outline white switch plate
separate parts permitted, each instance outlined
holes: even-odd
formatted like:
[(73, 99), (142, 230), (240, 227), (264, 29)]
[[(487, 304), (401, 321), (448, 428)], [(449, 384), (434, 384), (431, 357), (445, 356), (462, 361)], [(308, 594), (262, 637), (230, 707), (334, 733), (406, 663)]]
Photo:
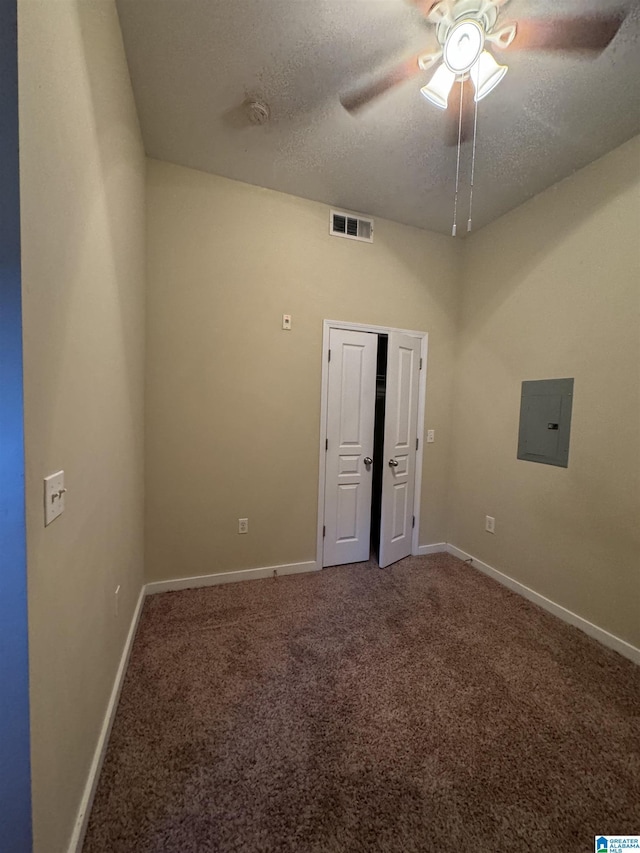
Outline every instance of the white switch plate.
[(434, 429), (430, 429), (428, 430), (427, 431), (427, 443), (434, 443), (435, 439), (435, 431)]
[(44, 495), (45, 527), (53, 521), (64, 511), (65, 503), (64, 471), (62, 470), (54, 474), (50, 475), (44, 479)]
[(292, 316), (287, 314), (282, 314), (282, 330), (291, 330), (292, 326)]
[(487, 515), (486, 517), (485, 526), (486, 531), (490, 533), (495, 534), (495, 518)]
[(239, 518), (238, 521), (238, 534), (248, 534), (248, 518)]

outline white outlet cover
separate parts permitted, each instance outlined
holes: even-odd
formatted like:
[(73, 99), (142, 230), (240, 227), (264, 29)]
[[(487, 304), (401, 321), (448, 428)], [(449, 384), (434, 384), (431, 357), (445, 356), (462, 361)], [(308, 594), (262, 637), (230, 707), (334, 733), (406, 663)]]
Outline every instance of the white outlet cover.
[(65, 494), (66, 490), (64, 486), (64, 470), (60, 471), (48, 476), (44, 480), (44, 500), (45, 526), (47, 526), (63, 513), (65, 508)]
[(428, 430), (427, 431), (427, 443), (434, 443), (435, 439), (435, 431), (434, 429), (430, 429)]
[(287, 314), (282, 314), (282, 330), (291, 330), (292, 326), (292, 316)]

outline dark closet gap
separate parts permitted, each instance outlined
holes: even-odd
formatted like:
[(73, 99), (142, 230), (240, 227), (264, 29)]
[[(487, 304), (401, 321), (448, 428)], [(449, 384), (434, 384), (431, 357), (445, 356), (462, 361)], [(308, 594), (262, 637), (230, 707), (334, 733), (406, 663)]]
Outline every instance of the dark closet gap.
[(388, 336), (380, 334), (378, 338), (376, 380), (376, 389), (373, 460), (371, 514), (371, 558), (377, 561), (379, 556), (381, 509), (384, 435), (386, 383), (388, 343)]

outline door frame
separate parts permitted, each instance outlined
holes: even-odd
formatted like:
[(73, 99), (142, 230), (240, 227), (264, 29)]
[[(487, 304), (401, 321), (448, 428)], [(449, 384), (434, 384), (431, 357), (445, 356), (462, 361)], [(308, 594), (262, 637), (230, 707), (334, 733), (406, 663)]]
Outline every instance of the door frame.
[(412, 555), (419, 555), (420, 514), (424, 441), (425, 408), (426, 400), (427, 374), (428, 332), (409, 330), (398, 328), (324, 319), (323, 324), (320, 427), (319, 462), (319, 481), (318, 498), (316, 564), (319, 570), (323, 568), (323, 540), (325, 485), (325, 472), (328, 401), (328, 358), (330, 331), (336, 329), (377, 334), (387, 334), (396, 332), (420, 339), (420, 356), (422, 361), (421, 378), (419, 385), (417, 435), (420, 440), (416, 454), (416, 468), (414, 490), (413, 512), (416, 522), (412, 535)]

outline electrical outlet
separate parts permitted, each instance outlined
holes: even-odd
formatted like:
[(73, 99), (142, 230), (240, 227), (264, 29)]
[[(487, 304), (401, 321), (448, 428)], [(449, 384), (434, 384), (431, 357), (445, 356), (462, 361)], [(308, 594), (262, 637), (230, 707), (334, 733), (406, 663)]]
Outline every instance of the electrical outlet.
[(495, 534), (495, 518), (487, 515), (485, 519), (485, 530), (490, 533)]
[(248, 523), (248, 518), (239, 518), (238, 521), (238, 534), (246, 534), (249, 532)]
[(122, 586), (118, 585), (115, 590), (114, 597), (114, 616), (118, 618), (119, 612), (119, 596), (121, 587)]
[(434, 429), (430, 429), (428, 430), (427, 431), (427, 443), (434, 443), (435, 441), (435, 431)]

